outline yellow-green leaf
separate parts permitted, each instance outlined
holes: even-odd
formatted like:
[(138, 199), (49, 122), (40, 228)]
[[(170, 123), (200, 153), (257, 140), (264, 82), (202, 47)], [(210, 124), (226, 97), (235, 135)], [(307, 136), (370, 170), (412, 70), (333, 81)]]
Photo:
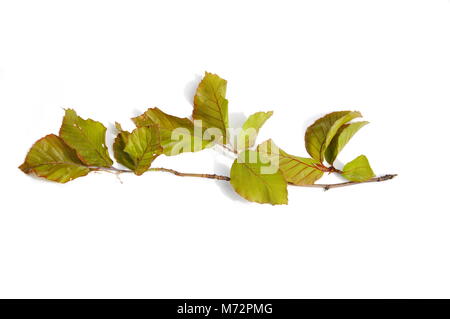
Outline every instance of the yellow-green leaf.
[(39, 176), (55, 182), (65, 183), (79, 177), (87, 175), (89, 173), (90, 169), (81, 162), (77, 156), (75, 151), (65, 144), (61, 138), (53, 134), (51, 134), (37, 141), (32, 147), (28, 153), (24, 162), (19, 168), (26, 174), (33, 173)]
[(163, 147), (163, 153), (168, 156), (178, 155), (179, 153), (188, 152), (193, 152), (202, 150), (213, 145), (210, 140), (203, 140), (203, 131), (201, 128), (195, 129), (194, 124), (189, 118), (181, 118), (174, 116), (168, 114), (155, 107), (156, 108), (149, 108), (146, 112), (139, 116), (132, 119), (136, 126), (140, 127), (152, 125), (157, 125), (160, 129), (161, 146)]
[(212, 73), (205, 72), (205, 75), (198, 87), (194, 99), (193, 120), (202, 120), (202, 125), (206, 128), (217, 128), (221, 132), (223, 137), (226, 137), (228, 125), (228, 100), (225, 98), (226, 94), (227, 81)]
[(297, 185), (309, 185), (314, 183), (323, 176), (323, 171), (318, 168), (320, 162), (314, 159), (295, 156), (289, 154), (280, 149), (272, 140), (268, 140), (257, 146), (257, 151), (267, 158), (269, 158), (272, 163), (278, 159), (278, 165), (287, 182)]
[(108, 167), (112, 166), (113, 162), (109, 156), (105, 141), (106, 128), (102, 123), (89, 119), (85, 120), (78, 116), (75, 111), (67, 108), (59, 134), (66, 144), (75, 150), (80, 160), (87, 165), (103, 167)]
[(261, 203), (269, 203), (273, 205), (282, 204), (287, 204), (288, 200), (287, 191), (287, 184), (281, 172), (277, 170), (274, 172), (268, 173), (264, 171), (264, 167), (268, 166), (256, 151), (248, 151), (241, 152), (238, 157), (234, 162), (231, 168), (230, 177), (230, 182), (235, 191), (244, 198), (250, 201)]
[(162, 153), (162, 148), (160, 145), (160, 139), (158, 127), (154, 126), (149, 126), (145, 127), (140, 127), (135, 129), (128, 137), (124, 151), (129, 154), (134, 164), (134, 171), (136, 175), (141, 175), (148, 170), (154, 159)]
[(143, 114), (132, 119), (136, 126), (139, 127), (145, 126), (156, 125), (160, 126), (160, 128), (164, 128), (170, 130), (182, 127), (184, 128), (193, 129), (193, 124), (191, 120), (187, 118), (182, 118), (170, 115), (160, 110), (160, 109), (156, 107), (154, 108), (150, 108), (145, 112)]
[(305, 145), (307, 150), (311, 157), (321, 162), (322, 164), (324, 157), (324, 153), (341, 126), (355, 118), (363, 116), (359, 112), (345, 111), (336, 112), (330, 113), (319, 119), (317, 121), (307, 128), (305, 135)]
[(126, 145), (128, 140), (129, 136), (131, 133), (123, 130), (120, 124), (116, 122), (116, 128), (118, 131), (118, 133), (114, 141), (113, 146), (114, 156), (117, 162), (132, 170), (136, 169), (135, 168), (135, 165), (133, 160), (129, 154), (124, 151)]
[(344, 166), (342, 176), (351, 181), (358, 182), (363, 182), (368, 180), (374, 177), (375, 175), (370, 166), (368, 159), (363, 155), (361, 155), (356, 158)]
[(242, 129), (239, 133), (237, 141), (237, 149), (240, 150), (248, 149), (254, 145), (258, 134), (260, 129), (269, 118), (273, 115), (273, 110), (268, 112), (259, 112), (255, 113), (248, 117), (248, 119), (243, 123)]
[(337, 156), (348, 142), (354, 135), (358, 130), (370, 122), (364, 121), (356, 122), (342, 125), (339, 129), (336, 134), (327, 148), (325, 152), (325, 157), (328, 163), (332, 165), (335, 160)]

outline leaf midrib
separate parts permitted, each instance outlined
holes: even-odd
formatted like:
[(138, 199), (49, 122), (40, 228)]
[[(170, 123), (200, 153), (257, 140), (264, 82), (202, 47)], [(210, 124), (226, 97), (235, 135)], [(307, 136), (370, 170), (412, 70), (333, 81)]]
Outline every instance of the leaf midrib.
[[(147, 146), (143, 153), (140, 157), (137, 157), (137, 161), (136, 166), (140, 166), (141, 163), (144, 157), (147, 153), (152, 153), (152, 152), (157, 150), (153, 148), (156, 147), (161, 144), (156, 143), (154, 144), (147, 144)], [(155, 155), (157, 154), (153, 154), (153, 156)]]
[[(75, 123), (75, 127), (78, 129), (88, 142), (94, 150), (105, 162), (105, 164), (109, 163), (110, 159), (105, 157), (104, 156), (88, 137), (84, 132), (82, 128), (80, 127), (78, 123)], [(103, 145), (101, 149), (103, 150)], [(79, 153), (78, 151), (77, 149), (77, 153)]]

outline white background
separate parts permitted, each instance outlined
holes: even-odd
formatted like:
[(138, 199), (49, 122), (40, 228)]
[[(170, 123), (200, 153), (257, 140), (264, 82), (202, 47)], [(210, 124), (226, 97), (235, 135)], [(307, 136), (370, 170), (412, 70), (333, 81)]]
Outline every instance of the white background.
[[(344, 297), (450, 297), (449, 141), (450, 73), (450, 4), (448, 0), (396, 1), (1, 1), (0, 6), (0, 117), (2, 125), (0, 219), (0, 297), (114, 297), (179, 298), (210, 297)], [(365, 153), (377, 174), (399, 173), (393, 181), (331, 190), (289, 188), (289, 206), (262, 205), (241, 200), (226, 182), (178, 177), (163, 173), (149, 173), (141, 177), (122, 176), (123, 185), (112, 173), (93, 174), (62, 186), (27, 176), (17, 169), (33, 142), (46, 134), (58, 132), (64, 107), (74, 107), (81, 116), (102, 121), (109, 129), (116, 120), (131, 130), (130, 118), (155, 105), (177, 116), (190, 116), (194, 91), (204, 71), (214, 72), (228, 80), (229, 109), (234, 126), (255, 111), (276, 111), (261, 131), (259, 142), (270, 137), (289, 153), (305, 156), (304, 131), (316, 118), (334, 110), (359, 110), (371, 124), (362, 129), (339, 156), (342, 164)], [(194, 172), (227, 174), (233, 159), (214, 149), (198, 153), (158, 158), (154, 165)], [(324, 181), (339, 181), (338, 177), (328, 176)], [(115, 131), (109, 130), (109, 144)]]

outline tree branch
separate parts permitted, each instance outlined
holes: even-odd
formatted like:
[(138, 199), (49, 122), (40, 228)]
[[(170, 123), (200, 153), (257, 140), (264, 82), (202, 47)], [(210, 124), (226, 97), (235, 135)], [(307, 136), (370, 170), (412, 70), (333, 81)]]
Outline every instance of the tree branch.
[[(369, 180), (362, 182), (352, 182), (352, 181), (340, 183), (332, 184), (321, 184), (301, 185), (297, 185), (290, 183), (288, 185), (294, 186), (320, 188), (324, 189), (326, 191), (330, 189), (355, 185), (367, 183), (377, 182), (381, 182), (393, 179), (398, 174), (389, 174), (373, 178)], [(193, 177), (202, 178), (213, 179), (217, 180), (230, 181), (230, 177), (222, 175), (213, 174), (195, 173), (187, 173), (181, 172), (171, 169), (159, 167), (160, 168), (151, 168), (147, 171), (154, 171), (165, 172), (170, 173), (177, 176), (186, 177)], [(125, 169), (120, 169), (113, 167), (89, 167), (96, 171), (103, 171), (116, 174), (127, 173), (133, 173), (133, 171)]]
[(219, 180), (230, 181), (230, 177), (221, 175), (214, 174), (210, 174), (192, 173), (185, 173), (176, 171), (176, 170), (164, 168), (150, 168), (149, 171), (158, 171), (167, 172), (173, 174), (177, 176), (190, 177), (194, 177), (203, 178), (214, 179)]
[(297, 185), (290, 183), (288, 184), (293, 186), (308, 187), (321, 188), (326, 191), (330, 189), (355, 185), (367, 183), (377, 182), (381, 182), (385, 181), (390, 180), (397, 176), (397, 174), (388, 174), (379, 177), (375, 177), (366, 181), (362, 182), (352, 182), (352, 181), (340, 183), (332, 184), (321, 184), (301, 185)]

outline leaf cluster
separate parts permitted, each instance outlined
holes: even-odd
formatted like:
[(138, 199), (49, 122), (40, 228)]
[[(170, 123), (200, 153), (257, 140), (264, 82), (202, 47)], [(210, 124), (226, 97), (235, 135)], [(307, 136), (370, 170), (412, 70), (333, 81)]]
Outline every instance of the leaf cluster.
[[(260, 203), (287, 204), (288, 200), (287, 184), (298, 185), (312, 185), (326, 173), (337, 173), (352, 182), (363, 182), (369, 180), (375, 176), (366, 157), (362, 154), (348, 163), (341, 170), (334, 167), (336, 158), (355, 133), (369, 122), (363, 121), (351, 122), (363, 115), (356, 111), (342, 111), (330, 113), (320, 118), (307, 128), (305, 135), (305, 145), (309, 158), (290, 154), (281, 149), (270, 139), (255, 146), (259, 131), (266, 121), (273, 115), (272, 111), (255, 113), (249, 116), (238, 133), (234, 137), (229, 134), (228, 111), (228, 101), (226, 97), (227, 81), (217, 75), (206, 72), (195, 93), (192, 114), (192, 118), (183, 118), (168, 114), (156, 107), (150, 108), (141, 115), (131, 119), (136, 127), (131, 132), (122, 129), (120, 124), (116, 123), (116, 136), (112, 147), (115, 161), (140, 176), (149, 170), (154, 160), (160, 156), (174, 156), (186, 152), (197, 152), (215, 145), (220, 145), (236, 153), (236, 158), (230, 169), (230, 182), (235, 191), (246, 200)], [(38, 176), (55, 182), (64, 183), (86, 175), (93, 171), (113, 169), (113, 162), (105, 142), (106, 127), (100, 122), (80, 117), (73, 109), (66, 109), (58, 136), (52, 133), (40, 139), (32, 146), (20, 168), (26, 174), (32, 173)]]

